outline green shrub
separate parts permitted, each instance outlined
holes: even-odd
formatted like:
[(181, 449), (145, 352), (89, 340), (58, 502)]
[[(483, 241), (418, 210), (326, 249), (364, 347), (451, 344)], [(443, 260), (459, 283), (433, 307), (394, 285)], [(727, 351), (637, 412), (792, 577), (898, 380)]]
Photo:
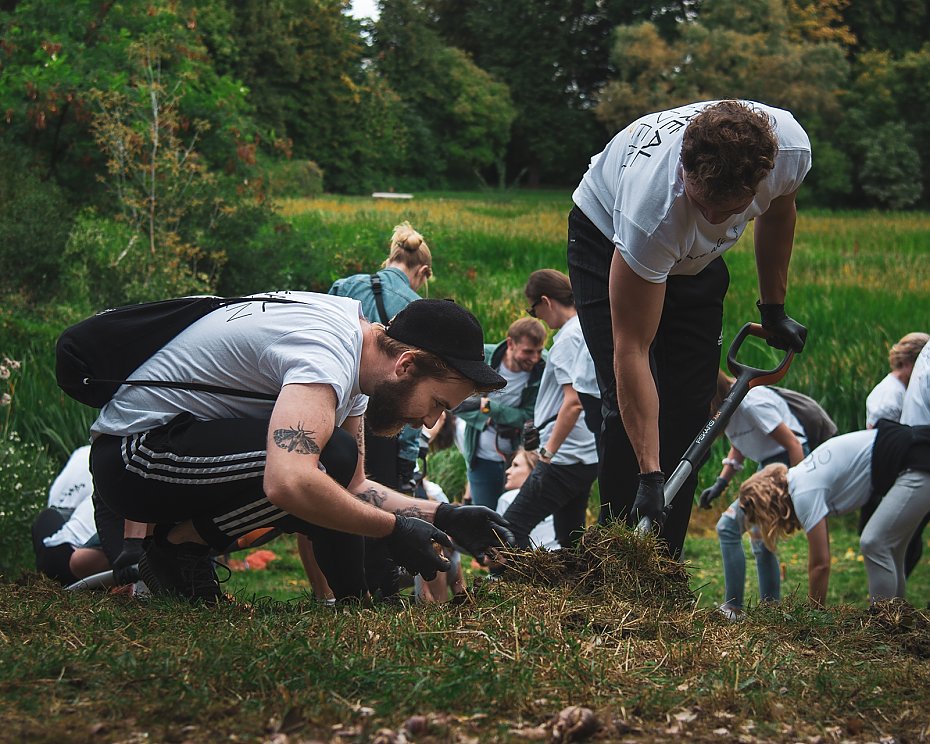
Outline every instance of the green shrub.
[(58, 285), (62, 256), (70, 228), (72, 210), (59, 187), (52, 181), (43, 181), (29, 165), (27, 159), (18, 151), (9, 146), (0, 146), (0, 291), (6, 294), (18, 294), (31, 301), (47, 297)]
[(48, 456), (45, 448), (30, 442), (23, 442), (17, 433), (13, 432), (5, 436), (0, 445), (0, 534), (4, 535), (0, 543), (0, 575), (12, 576), (34, 564), (30, 527), (37, 514), (45, 505), (47, 492), (57, 470), (56, 465)]
[(230, 241), (226, 247), (226, 263), (218, 281), (218, 293), (226, 297), (281, 289), (327, 291), (330, 283), (324, 275), (325, 257), (314, 251), (314, 229), (296, 228), (282, 220), (277, 219), (263, 225), (252, 241)]
[(456, 447), (452, 447), (429, 455), (428, 466), (428, 476), (430, 480), (438, 484), (451, 502), (460, 502), (464, 496), (467, 479), (464, 458), (460, 451)]
[(875, 203), (891, 209), (901, 209), (912, 205), (919, 200), (922, 190), (920, 156), (914, 145), (914, 139), (902, 123), (893, 122), (881, 126), (869, 139), (860, 174), (860, 180), (864, 191)]
[(265, 180), (265, 190), (271, 198), (311, 197), (319, 195), (323, 192), (323, 171), (318, 164), (311, 160), (266, 160), (260, 162), (261, 177)]

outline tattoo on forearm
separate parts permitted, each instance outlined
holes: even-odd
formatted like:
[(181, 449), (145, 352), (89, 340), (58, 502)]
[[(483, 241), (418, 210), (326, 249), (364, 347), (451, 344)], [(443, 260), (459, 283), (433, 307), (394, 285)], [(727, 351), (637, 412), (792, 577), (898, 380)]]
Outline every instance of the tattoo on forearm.
[(359, 499), (380, 508), (382, 507), (386, 500), (387, 494), (374, 488), (369, 488), (364, 491), (355, 494)]
[(396, 516), (412, 517), (424, 520), (429, 521), (427, 513), (416, 506), (409, 506), (394, 512)]
[(302, 426), (302, 422), (298, 422), (296, 429), (287, 428), (275, 430), (273, 434), (275, 442), (277, 446), (290, 452), (295, 452), (299, 454), (321, 454), (321, 449), (317, 443), (313, 438), (315, 431), (311, 430), (305, 430)]

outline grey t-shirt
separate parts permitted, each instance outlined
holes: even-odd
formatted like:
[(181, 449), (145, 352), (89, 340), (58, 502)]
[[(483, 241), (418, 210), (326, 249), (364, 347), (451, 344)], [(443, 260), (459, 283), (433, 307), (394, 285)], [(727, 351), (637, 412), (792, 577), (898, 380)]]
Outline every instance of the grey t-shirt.
[[(335, 424), (340, 425), (350, 416), (363, 414), (367, 406), (367, 396), (361, 393), (358, 377), (362, 345), (359, 302), (352, 299), (306, 292), (270, 293), (300, 301), (293, 304), (247, 302), (221, 307), (192, 324), (131, 374), (130, 379), (195, 382), (278, 395), (283, 385), (299, 383), (321, 383), (331, 385), (337, 396)], [(122, 436), (146, 431), (169, 421), (179, 413), (190, 412), (198, 419), (269, 418), (275, 402), (187, 390), (123, 385), (101, 411), (90, 432)]]

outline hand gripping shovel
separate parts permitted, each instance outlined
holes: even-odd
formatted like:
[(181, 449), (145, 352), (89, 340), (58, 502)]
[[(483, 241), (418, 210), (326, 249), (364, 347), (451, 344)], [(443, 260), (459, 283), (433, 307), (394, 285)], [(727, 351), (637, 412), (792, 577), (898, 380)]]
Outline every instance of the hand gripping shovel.
[[(699, 432), (664, 487), (664, 500), (666, 510), (670, 507), (679, 489), (706, 455), (714, 441), (725, 429), (733, 413), (738, 407), (750, 389), (757, 386), (772, 384), (782, 379), (787, 372), (795, 353), (789, 350), (776, 368), (768, 370), (759, 369), (740, 364), (736, 358), (743, 341), (750, 335), (767, 340), (771, 335), (757, 323), (747, 323), (741, 329), (732, 343), (727, 354), (727, 366), (736, 379), (729, 393), (722, 403), (718, 411)], [(653, 526), (652, 518), (644, 517), (637, 525), (637, 532), (649, 532)]]

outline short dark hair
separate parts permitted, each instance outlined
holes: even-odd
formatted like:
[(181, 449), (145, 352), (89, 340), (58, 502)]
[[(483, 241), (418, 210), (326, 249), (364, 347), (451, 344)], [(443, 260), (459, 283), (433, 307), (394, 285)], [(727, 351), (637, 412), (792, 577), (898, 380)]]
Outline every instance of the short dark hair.
[(774, 167), (778, 144), (772, 119), (766, 114), (736, 100), (725, 100), (706, 108), (693, 118), (684, 132), (681, 153), (682, 165), (692, 184), (700, 193), (712, 199), (730, 200), (754, 195), (758, 185)]
[(565, 306), (574, 307), (574, 299), (569, 277), (561, 271), (550, 269), (542, 269), (533, 272), (530, 276), (524, 290), (526, 298), (533, 304), (544, 296)]

